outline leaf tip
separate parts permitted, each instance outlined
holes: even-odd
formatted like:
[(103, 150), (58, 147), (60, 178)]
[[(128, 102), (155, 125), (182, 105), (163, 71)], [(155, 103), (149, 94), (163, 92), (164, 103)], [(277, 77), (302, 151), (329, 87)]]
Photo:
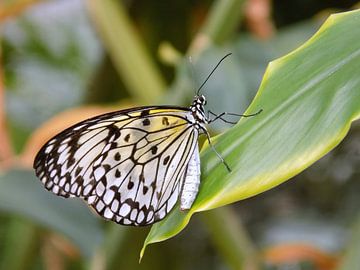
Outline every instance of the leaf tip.
[(145, 241), (139, 255), (139, 264), (140, 264), (144, 255), (146, 248), (148, 245), (149, 244), (147, 240), (145, 240)]

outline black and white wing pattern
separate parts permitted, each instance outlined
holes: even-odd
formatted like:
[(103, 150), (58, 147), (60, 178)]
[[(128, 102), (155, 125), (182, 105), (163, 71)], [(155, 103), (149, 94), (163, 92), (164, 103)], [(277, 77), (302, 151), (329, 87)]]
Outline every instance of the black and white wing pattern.
[(50, 140), (41, 149), (34, 160), (34, 167), (36, 174), (47, 189), (58, 195), (65, 197), (79, 197), (85, 200), (100, 216), (124, 225), (132, 225), (139, 226), (151, 224), (164, 218), (175, 205), (182, 190), (184, 181), (187, 177), (187, 167), (190, 161), (198, 157), (198, 152), (193, 156), (194, 150), (198, 151), (197, 141), (200, 130), (196, 112), (192, 107), (188, 108), (161, 106), (153, 107), (142, 107), (105, 114), (81, 122), (65, 130)]

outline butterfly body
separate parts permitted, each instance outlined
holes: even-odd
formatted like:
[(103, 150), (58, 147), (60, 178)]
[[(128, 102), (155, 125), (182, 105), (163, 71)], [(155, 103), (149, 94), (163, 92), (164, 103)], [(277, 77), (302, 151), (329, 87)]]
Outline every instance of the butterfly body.
[(200, 181), (200, 167), (199, 150), (197, 141), (199, 134), (207, 132), (205, 125), (209, 122), (204, 112), (205, 97), (197, 95), (189, 108), (170, 106), (153, 106), (141, 107), (104, 114), (81, 122), (63, 131), (47, 142), (41, 149), (35, 158), (34, 165), (36, 174), (47, 189), (58, 195), (65, 197), (80, 197), (103, 218), (125, 225), (133, 225), (138, 226), (149, 225), (162, 219), (171, 211), (180, 197), (180, 208), (184, 210), (189, 209), (196, 197)]
[(200, 181), (201, 170), (200, 169), (200, 161), (198, 145), (196, 145), (193, 153), (187, 166), (185, 177), (181, 193), (180, 202), (180, 209), (182, 210), (186, 210), (190, 209), (192, 205), (196, 198), (199, 189)]

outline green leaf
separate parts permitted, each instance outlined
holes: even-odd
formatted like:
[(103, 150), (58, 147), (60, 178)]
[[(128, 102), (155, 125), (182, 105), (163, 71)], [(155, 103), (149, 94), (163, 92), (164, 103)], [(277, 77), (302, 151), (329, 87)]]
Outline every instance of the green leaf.
[(360, 117), (360, 43), (360, 10), (330, 16), (317, 33), (303, 45), (289, 54), (270, 63), (267, 69), (257, 95), (247, 111), (248, 115), (263, 109), (261, 114), (255, 117), (241, 119), (238, 124), (219, 136), (212, 138), (212, 142), (231, 167), (233, 172), (229, 173), (207, 144), (201, 150), (202, 180), (199, 193), (193, 207), (187, 212), (182, 212), (178, 209), (173, 210), (166, 219), (154, 225), (145, 241), (141, 254), (142, 256), (147, 245), (173, 237), (185, 227), (194, 213), (211, 209), (235, 202), (255, 195), (274, 187), (296, 175), (326, 154), (342, 140), (348, 131), (352, 122)]
[(41, 225), (57, 231), (65, 235), (79, 247), (83, 255), (87, 256), (91, 256), (103, 238), (103, 232), (97, 219), (81, 201), (77, 200), (72, 200), (66, 199), (56, 196), (45, 190), (40, 182), (35, 176), (33, 171), (22, 171), (14, 170), (0, 176), (0, 210), (25, 216), (37, 223)]

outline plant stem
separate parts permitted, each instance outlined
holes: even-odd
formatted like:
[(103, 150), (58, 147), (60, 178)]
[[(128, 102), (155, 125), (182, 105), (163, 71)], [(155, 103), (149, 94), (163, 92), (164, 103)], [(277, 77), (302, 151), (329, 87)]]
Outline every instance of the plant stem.
[(88, 0), (87, 2), (90, 15), (94, 21), (98, 30), (114, 64), (124, 83), (135, 99), (141, 103), (153, 103), (161, 96), (166, 86), (164, 81), (158, 69), (145, 48), (144, 43), (138, 35), (132, 25), (120, 1), (108, 0)]
[(192, 55), (197, 54), (204, 50), (209, 44), (213, 44), (220, 45), (229, 40), (229, 39), (234, 33), (238, 27), (240, 22), (242, 18), (244, 8), (245, 0), (217, 0), (212, 6), (207, 17), (207, 19), (201, 29), (197, 35), (194, 39), (189, 49), (189, 54)]
[(259, 269), (256, 254), (256, 250), (247, 233), (246, 230), (241, 223), (238, 216), (234, 212), (231, 207), (227, 206), (218, 209), (214, 209), (201, 214), (202, 219), (205, 224), (216, 247), (230, 268), (238, 270), (241, 269), (251, 270)]

